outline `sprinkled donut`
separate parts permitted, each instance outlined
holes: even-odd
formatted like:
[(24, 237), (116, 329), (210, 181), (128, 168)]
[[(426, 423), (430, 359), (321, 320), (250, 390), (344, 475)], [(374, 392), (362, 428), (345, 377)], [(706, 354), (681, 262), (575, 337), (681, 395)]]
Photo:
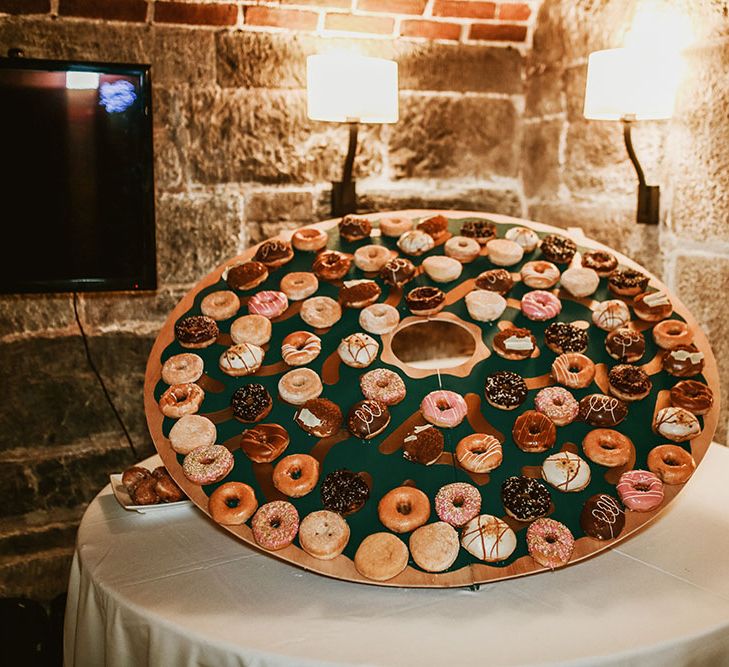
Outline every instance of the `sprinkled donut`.
[(616, 487), (620, 499), (627, 509), (638, 512), (646, 512), (654, 510), (662, 503), (664, 496), (663, 483), (655, 473), (643, 470), (631, 470), (622, 474)]
[(577, 401), (569, 391), (561, 387), (546, 387), (538, 392), (535, 398), (535, 407), (537, 411), (544, 414), (557, 426), (564, 426), (574, 421), (578, 415), (579, 409), (579, 405)]
[(564, 524), (549, 518), (540, 518), (533, 522), (527, 530), (526, 539), (529, 553), (534, 560), (541, 565), (553, 569), (566, 565), (569, 561), (573, 552), (575, 543), (573, 535)]
[(283, 292), (270, 290), (264, 290), (253, 295), (249, 300), (247, 305), (249, 313), (263, 316), (269, 319), (273, 319), (280, 316), (288, 307), (288, 297)]
[(388, 406), (394, 405), (399, 403), (406, 397), (406, 388), (404, 382), (398, 374), (388, 369), (378, 368), (367, 372), (360, 377), (360, 387), (365, 398), (376, 400)]
[(551, 496), (549, 490), (541, 481), (524, 476), (511, 476), (504, 480), (501, 487), (501, 499), (507, 514), (520, 521), (531, 521), (539, 517), (543, 517), (549, 512), (551, 504)]
[(299, 523), (299, 516), (295, 507), (287, 501), (272, 501), (261, 506), (253, 517), (251, 523), (254, 539), (259, 546), (272, 551), (281, 549), (291, 544), (298, 533)]
[(467, 483), (457, 482), (442, 486), (435, 496), (435, 509), (439, 518), (453, 526), (459, 527), (467, 523), (479, 514), (482, 502), (480, 493), (476, 487)]
[(256, 422), (265, 418), (271, 410), (273, 405), (271, 396), (263, 385), (255, 383), (245, 385), (236, 389), (231, 398), (231, 405), (233, 412), (233, 416), (240, 421), (248, 423)]
[(521, 311), (528, 319), (536, 321), (544, 321), (554, 318), (561, 312), (562, 306), (561, 301), (552, 293), (541, 290), (535, 290), (525, 294), (521, 300)]
[(503, 453), (501, 444), (493, 435), (478, 433), (467, 436), (460, 440), (456, 447), (456, 458), (459, 464), (464, 469), (476, 473), (487, 473), (501, 465), (503, 458)]
[(214, 483), (226, 477), (233, 468), (234, 460), (232, 453), (225, 447), (221, 445), (200, 446), (185, 456), (182, 467), (185, 475), (190, 481), (201, 486)]
[(462, 396), (454, 392), (446, 390), (437, 390), (427, 394), (420, 404), (420, 410), (426, 420), (435, 425), (444, 428), (453, 428), (462, 422), (467, 413), (467, 406)]

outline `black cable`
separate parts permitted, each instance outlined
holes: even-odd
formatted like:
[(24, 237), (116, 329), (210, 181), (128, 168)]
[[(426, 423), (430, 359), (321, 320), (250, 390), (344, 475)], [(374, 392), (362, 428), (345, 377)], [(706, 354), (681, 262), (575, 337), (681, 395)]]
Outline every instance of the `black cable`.
[(129, 446), (136, 460), (139, 458), (137, 452), (130, 435), (108, 391), (104, 381), (95, 364), (92, 358), (86, 335), (79, 317), (77, 305), (78, 295), (75, 291), (73, 294), (73, 305), (75, 318), (81, 335), (88, 363), (90, 367), (96, 376), (106, 398), (113, 412), (123, 431)]

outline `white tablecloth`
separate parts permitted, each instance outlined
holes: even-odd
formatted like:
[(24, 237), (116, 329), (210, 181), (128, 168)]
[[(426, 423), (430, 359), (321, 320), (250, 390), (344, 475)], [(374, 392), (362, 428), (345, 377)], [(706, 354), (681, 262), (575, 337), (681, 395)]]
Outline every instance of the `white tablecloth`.
[(611, 551), (559, 571), (482, 586), (479, 591), (392, 589), (341, 582), (306, 572), (255, 551), (215, 526), (193, 506), (142, 515), (122, 510), (107, 486), (88, 508), (80, 527), (70, 581), (65, 630), (66, 665), (217, 665), (275, 666), (310, 665), (406, 665), (410, 666), (547, 664), (602, 665), (729, 665), (729, 450), (714, 444), (684, 492), (654, 524)]

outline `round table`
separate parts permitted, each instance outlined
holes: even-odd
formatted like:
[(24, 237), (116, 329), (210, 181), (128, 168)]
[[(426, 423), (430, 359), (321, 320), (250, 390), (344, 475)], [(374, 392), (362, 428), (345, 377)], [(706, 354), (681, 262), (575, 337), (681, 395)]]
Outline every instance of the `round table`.
[(478, 589), (388, 589), (325, 578), (273, 559), (245, 545), (190, 505), (144, 514), (124, 511), (107, 486), (90, 505), (80, 525), (70, 580), (64, 643), (66, 665), (258, 665), (419, 665), (593, 665), (634, 664), (649, 665), (727, 664), (729, 660), (729, 503), (729, 449), (713, 444), (688, 486), (655, 523), (600, 556), (551, 573), (487, 584)]

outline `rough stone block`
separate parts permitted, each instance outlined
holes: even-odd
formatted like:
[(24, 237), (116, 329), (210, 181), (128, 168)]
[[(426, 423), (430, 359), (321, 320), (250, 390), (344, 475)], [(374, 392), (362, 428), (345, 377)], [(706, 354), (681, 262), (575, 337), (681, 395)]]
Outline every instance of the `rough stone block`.
[(153, 27), (153, 82), (168, 85), (180, 83), (201, 85), (214, 83), (215, 79), (216, 53), (214, 33), (210, 31), (162, 26)]
[(27, 597), (35, 600), (48, 602), (67, 590), (69, 574), (73, 555), (73, 548), (59, 548), (52, 549), (28, 556), (0, 560), (0, 597)]
[(533, 64), (527, 71), (525, 94), (525, 117), (539, 117), (555, 115), (563, 112), (563, 90), (564, 86), (563, 77), (563, 70), (558, 66), (550, 66), (546, 67), (540, 64)]
[(274, 190), (253, 192), (246, 196), (245, 215), (247, 222), (286, 222), (291, 221), (304, 223), (312, 221), (313, 213), (313, 196), (311, 191), (287, 191)]
[(0, 296), (0, 337), (13, 336), (26, 333), (30, 334), (68, 328), (75, 323), (71, 296), (66, 293), (56, 295), (6, 295)]
[[(248, 224), (248, 247), (252, 246), (262, 241), (269, 239), (285, 230), (294, 230), (308, 223), (301, 221), (290, 221), (264, 222), (252, 222)], [(329, 214), (327, 218), (331, 217)]]
[(556, 196), (560, 183), (560, 166), (559, 162), (560, 142), (564, 124), (562, 120), (554, 120), (524, 124), (523, 163), (522, 175), (524, 184), (524, 193), (527, 198)]
[(0, 554), (10, 554), (14, 556), (20, 556), (26, 554), (33, 554), (43, 550), (58, 548), (72, 548), (75, 543), (76, 534), (81, 516), (80, 511), (72, 514), (78, 515), (70, 520), (56, 520), (45, 514), (45, 521), (41, 524), (35, 524), (24, 517), (0, 521)]
[(399, 123), (391, 128), (389, 144), (391, 169), (396, 178), (433, 178), (464, 177), (491, 178), (495, 176), (516, 176), (518, 163), (517, 156), (519, 142), (516, 111), (511, 101), (478, 97), (413, 95), (404, 93), (401, 98)]

